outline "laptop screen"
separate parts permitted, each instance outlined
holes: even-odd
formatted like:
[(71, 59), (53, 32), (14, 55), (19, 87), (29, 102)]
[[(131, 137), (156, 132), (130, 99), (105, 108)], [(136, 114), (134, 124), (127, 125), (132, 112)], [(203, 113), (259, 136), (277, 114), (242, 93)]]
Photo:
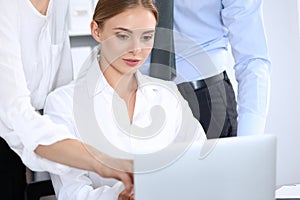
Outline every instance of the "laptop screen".
[[(276, 174), (276, 140), (274, 136), (268, 135), (262, 136), (251, 136), (208, 140), (203, 144), (195, 143), (176, 159), (166, 165), (151, 171), (142, 172), (141, 169), (147, 164), (141, 159), (134, 161), (135, 168), (139, 168), (139, 173), (134, 174), (135, 194), (135, 200), (171, 199), (174, 200), (180, 199), (197, 200), (201, 199), (206, 200), (274, 200), (275, 196)], [(157, 162), (161, 162), (161, 158), (157, 158)], [(165, 153), (162, 157), (166, 156)]]

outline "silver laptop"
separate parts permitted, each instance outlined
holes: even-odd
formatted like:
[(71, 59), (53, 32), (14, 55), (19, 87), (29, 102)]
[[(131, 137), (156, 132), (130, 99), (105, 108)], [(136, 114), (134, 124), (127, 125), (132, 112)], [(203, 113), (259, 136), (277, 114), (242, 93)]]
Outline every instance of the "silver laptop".
[[(276, 178), (276, 141), (275, 136), (267, 135), (252, 136), (229, 138), (209, 140), (203, 144), (194, 144), (181, 155), (171, 163), (160, 168), (152, 171), (136, 173), (134, 176), (135, 192), (135, 200), (275, 200)], [(141, 159), (134, 162), (135, 169), (142, 169), (151, 163), (145, 162)], [(171, 155), (172, 148), (169, 149)], [(161, 158), (157, 158), (159, 163)]]

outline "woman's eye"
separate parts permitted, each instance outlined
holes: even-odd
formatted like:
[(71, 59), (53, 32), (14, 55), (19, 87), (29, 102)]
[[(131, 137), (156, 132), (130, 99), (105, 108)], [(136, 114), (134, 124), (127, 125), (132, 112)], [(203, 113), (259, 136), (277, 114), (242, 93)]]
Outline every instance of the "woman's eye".
[(148, 41), (152, 40), (153, 36), (154, 35), (146, 35), (142, 36), (142, 38), (143, 41)]
[(129, 39), (129, 36), (125, 34), (117, 34), (116, 37), (122, 40), (126, 40)]

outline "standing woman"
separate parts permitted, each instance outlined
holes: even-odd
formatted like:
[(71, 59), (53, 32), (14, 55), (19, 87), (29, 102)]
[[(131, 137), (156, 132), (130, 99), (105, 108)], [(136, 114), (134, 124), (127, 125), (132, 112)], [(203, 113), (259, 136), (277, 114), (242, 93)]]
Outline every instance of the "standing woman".
[[(0, 160), (1, 164), (0, 170), (1, 190), (1, 198), (8, 199), (22, 199), (26, 182), (25, 175), (25, 169), (20, 159), (31, 169), (35, 171), (48, 171), (55, 174), (62, 174), (69, 171), (69, 167), (60, 164), (65, 164), (70, 166), (93, 171), (104, 177), (113, 177), (122, 180), (126, 186), (131, 185), (131, 179), (129, 174), (111, 169), (102, 164), (89, 154), (84, 145), (75, 139), (64, 126), (53, 123), (47, 116), (43, 116), (36, 111), (43, 109), (47, 94), (57, 87), (72, 81), (72, 67), (67, 22), (69, 5), (69, 1), (51, 0), (12, 0), (8, 2), (4, 0), (0, 0), (0, 95)], [(106, 159), (105, 155), (99, 153), (100, 159)], [(123, 166), (129, 168), (130, 164), (126, 162)]]

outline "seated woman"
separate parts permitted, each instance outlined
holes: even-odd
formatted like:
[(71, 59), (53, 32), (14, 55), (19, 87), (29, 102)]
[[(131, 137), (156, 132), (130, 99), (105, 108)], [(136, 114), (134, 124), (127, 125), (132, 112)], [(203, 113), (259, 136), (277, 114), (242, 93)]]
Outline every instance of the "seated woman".
[[(153, 0), (99, 0), (91, 24), (91, 31), (94, 39), (100, 43), (99, 50), (94, 51), (85, 64), (77, 80), (66, 86), (62, 87), (50, 94), (46, 102), (45, 111), (55, 122), (66, 125), (75, 136), (81, 139), (97, 148), (101, 148), (101, 152), (108, 153), (111, 147), (113, 152), (122, 152), (118, 155), (139, 155), (146, 156), (168, 147), (168, 146), (177, 141), (191, 143), (196, 140), (204, 141), (206, 137), (201, 125), (194, 119), (188, 104), (181, 96), (173, 82), (164, 81), (142, 75), (138, 70), (151, 52), (158, 15)], [(129, 190), (123, 190), (122, 183), (116, 180), (99, 177), (95, 173), (74, 168), (68, 173), (60, 176), (52, 174), (51, 177), (58, 199), (134, 199), (133, 189)], [(103, 149), (105, 145), (109, 149)]]

